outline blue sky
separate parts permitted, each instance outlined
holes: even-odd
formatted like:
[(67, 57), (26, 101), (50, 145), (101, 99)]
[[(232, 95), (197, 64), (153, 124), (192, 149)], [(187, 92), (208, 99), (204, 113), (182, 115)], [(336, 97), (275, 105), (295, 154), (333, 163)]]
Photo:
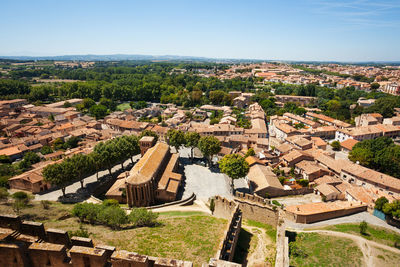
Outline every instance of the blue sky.
[(400, 0), (393, 1), (297, 0), (258, 0), (212, 0), (193, 1), (189, 0), (144, 0), (140, 1), (116, 0), (34, 0), (0, 0), (0, 55), (32, 55), (37, 56), (83, 54), (137, 54), (199, 56), (223, 58), (240, 58), (298, 60), (326, 60), (357, 61), (380, 60), (400, 61)]

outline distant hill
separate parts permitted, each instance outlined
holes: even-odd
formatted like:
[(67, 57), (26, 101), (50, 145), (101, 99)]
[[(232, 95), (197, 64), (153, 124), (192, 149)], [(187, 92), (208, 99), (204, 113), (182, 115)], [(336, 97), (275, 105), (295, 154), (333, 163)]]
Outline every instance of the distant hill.
[(0, 56), (0, 61), (5, 60), (30, 61), (41, 60), (70, 61), (165, 61), (172, 62), (170, 61), (181, 62), (204, 62), (227, 63), (247, 63), (270, 62), (274, 62), (294, 64), (312, 64), (316, 65), (323, 64), (343, 64), (366, 65), (383, 65), (400, 66), (400, 61), (376, 61), (354, 62), (350, 61), (346, 62), (342, 61), (303, 61), (281, 60), (272, 60), (250, 59), (241, 59), (219, 58), (213, 58), (190, 56), (166, 55), (133, 55), (123, 54), (101, 55), (95, 55), (89, 54), (87, 55), (72, 55), (50, 56)]
[(27, 61), (36, 60), (48, 60), (71, 61), (121, 61), (132, 60), (139, 61), (137, 60), (156, 61), (169, 61), (208, 62), (237, 63), (240, 62), (260, 62), (264, 60), (242, 59), (223, 59), (200, 57), (187, 56), (167, 55), (163, 55), (159, 56), (153, 55), (128, 55), (124, 54), (104, 55), (93, 55), (89, 54), (87, 55), (73, 55), (51, 56), (1, 56), (0, 54), (0, 59), (21, 60)]

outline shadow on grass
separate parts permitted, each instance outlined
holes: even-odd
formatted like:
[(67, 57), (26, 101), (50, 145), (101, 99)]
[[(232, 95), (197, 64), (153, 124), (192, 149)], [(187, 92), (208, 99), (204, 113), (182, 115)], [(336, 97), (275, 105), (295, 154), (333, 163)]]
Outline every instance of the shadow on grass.
[(242, 264), (242, 266), (247, 266), (247, 258), (249, 251), (251, 239), (253, 236), (253, 234), (249, 232), (242, 228), (241, 229), (239, 235), (235, 252), (233, 259), (233, 261), (237, 263)]

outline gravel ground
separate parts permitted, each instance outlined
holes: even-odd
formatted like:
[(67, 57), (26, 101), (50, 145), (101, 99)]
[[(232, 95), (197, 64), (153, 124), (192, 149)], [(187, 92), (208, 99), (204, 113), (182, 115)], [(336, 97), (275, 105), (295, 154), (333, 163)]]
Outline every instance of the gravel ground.
[(315, 194), (311, 194), (292, 196), (281, 197), (275, 198), (270, 199), (272, 200), (276, 200), (280, 203), (286, 205), (284, 206), (298, 205), (311, 203), (318, 202), (322, 202), (321, 197)]
[(183, 194), (183, 198), (188, 197), (193, 191), (196, 195), (197, 199), (200, 199), (206, 201), (211, 197), (218, 195), (225, 197), (232, 200), (231, 188), (230, 183), (230, 178), (223, 174), (211, 171), (208, 167), (204, 167), (199, 165), (191, 164), (193, 165), (186, 165), (184, 169), (185, 176), (186, 176), (184, 193)]

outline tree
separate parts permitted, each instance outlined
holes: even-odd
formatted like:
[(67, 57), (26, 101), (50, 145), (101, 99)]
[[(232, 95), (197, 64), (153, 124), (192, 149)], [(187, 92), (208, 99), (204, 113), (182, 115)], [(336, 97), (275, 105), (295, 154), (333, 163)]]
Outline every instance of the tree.
[(76, 154), (69, 158), (65, 159), (63, 162), (68, 168), (72, 168), (73, 178), (75, 178), (71, 180), (78, 180), (81, 184), (81, 188), (83, 188), (84, 181), (83, 179), (87, 177), (89, 175), (93, 173), (94, 169), (94, 164), (92, 160), (92, 158), (87, 155), (81, 154)]
[(210, 203), (210, 208), (209, 206), (211, 213), (212, 211), (212, 215), (214, 213), (215, 209), (215, 202), (214, 198), (211, 198)]
[(65, 197), (65, 190), (66, 184), (70, 181), (72, 168), (63, 164), (64, 162), (62, 163), (57, 163), (49, 165), (44, 168), (42, 172), (45, 181), (51, 184), (56, 186), (61, 187), (62, 192), (64, 197)]
[(255, 156), (255, 152), (253, 148), (249, 148), (245, 155), (245, 159), (246, 158), (249, 156)]
[(178, 153), (179, 148), (183, 145), (185, 144), (185, 136), (183, 132), (181, 130), (169, 129), (167, 133), (167, 137), (168, 139), (169, 145), (173, 146), (176, 150)]
[(64, 108), (68, 108), (72, 106), (70, 102), (66, 101), (65, 101), (63, 105)]
[(237, 154), (229, 154), (231, 155), (226, 155), (217, 163), (219, 163), (219, 167), (222, 173), (224, 173), (229, 176), (232, 180), (231, 185), (233, 189), (233, 180), (236, 179), (241, 178), (246, 176), (249, 170), (249, 166), (245, 158)]
[(107, 107), (106, 107), (103, 105), (95, 105), (91, 107), (89, 111), (91, 115), (95, 117), (96, 119), (97, 120), (103, 118), (107, 115)]
[(64, 144), (64, 148), (74, 148), (78, 147), (79, 141), (81, 140), (80, 138), (75, 136), (71, 136)]
[(212, 164), (212, 159), (213, 155), (217, 154), (221, 149), (221, 145), (219, 140), (213, 136), (204, 136), (199, 139), (198, 147), (204, 156), (208, 160), (210, 167)]
[(382, 211), (383, 207), (386, 203), (389, 203), (388, 199), (385, 197), (382, 197), (378, 198), (375, 202), (375, 209)]
[(23, 160), (27, 162), (29, 165), (29, 166), (36, 163), (40, 162), (40, 157), (35, 153), (30, 151), (26, 153), (25, 154), (23, 158)]
[(185, 143), (187, 147), (190, 147), (191, 151), (191, 158), (192, 160), (194, 156), (193, 154), (194, 148), (197, 147), (200, 139), (200, 137), (199, 133), (195, 132), (186, 132), (185, 137)]
[(126, 138), (129, 144), (128, 155), (130, 158), (133, 165), (133, 156), (134, 156), (140, 153), (140, 149), (138, 139), (139, 138), (135, 135), (132, 135), (128, 136), (124, 136), (121, 138)]
[(88, 155), (91, 157), (91, 161), (93, 162), (93, 167), (96, 173), (96, 178), (98, 181), (99, 177), (98, 175), (99, 173), (99, 172), (102, 168), (103, 167), (102, 162), (102, 160), (100, 156), (97, 152), (93, 152)]
[(367, 231), (366, 233), (368, 225), (366, 221), (362, 221), (359, 226), (360, 233), (363, 235), (366, 235)]
[(137, 227), (149, 226), (153, 226), (157, 224), (158, 213), (153, 213), (152, 211), (145, 208), (133, 208), (130, 214), (129, 215), (129, 219), (134, 226)]
[(8, 199), (9, 194), (6, 188), (2, 187), (0, 187), (0, 201), (3, 201)]
[(334, 141), (330, 144), (334, 151), (339, 151), (341, 147), (341, 146), (340, 142), (335, 140), (336, 141)]
[(372, 91), (373, 90), (377, 90), (380, 86), (380, 84), (378, 83), (372, 83), (371, 86)]
[(96, 103), (93, 99), (89, 98), (84, 98), (82, 102), (83, 107), (88, 110), (93, 106), (97, 104)]
[(48, 154), (53, 153), (53, 151), (51, 147), (47, 145), (43, 146), (41, 150), (41, 154), (44, 155)]
[(5, 155), (0, 155), (0, 163), (10, 163), (12, 162), (9, 156)]

